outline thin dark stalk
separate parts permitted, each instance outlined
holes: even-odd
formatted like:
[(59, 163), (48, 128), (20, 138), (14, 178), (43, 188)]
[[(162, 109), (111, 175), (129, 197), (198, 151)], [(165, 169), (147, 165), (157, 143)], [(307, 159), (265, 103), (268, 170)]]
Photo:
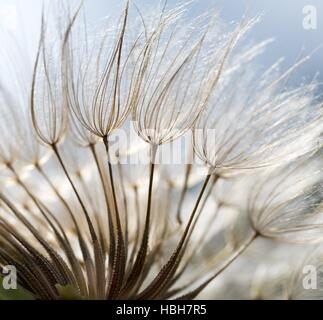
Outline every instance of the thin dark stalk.
[(72, 180), (70, 175), (58, 150), (55, 144), (52, 147), (55, 154), (64, 172), (64, 173), (68, 180), (80, 205), (88, 223), (90, 234), (92, 238), (92, 240), (97, 240), (96, 232), (95, 231), (90, 217), (83, 201), (73, 181)]
[(183, 204), (188, 187), (188, 182), (192, 167), (192, 165), (191, 164), (187, 164), (186, 167), (184, 184), (182, 190), (180, 197), (179, 203), (178, 205), (176, 217), (179, 224), (182, 224), (182, 220), (181, 213)]
[(140, 231), (141, 231), (140, 227), (141, 225), (140, 212), (139, 197), (138, 192), (138, 188), (135, 184), (133, 187), (135, 198), (135, 203), (136, 223), (136, 229), (134, 230), (137, 230), (135, 237), (133, 246), (129, 260), (128, 266), (129, 270), (127, 271), (127, 275), (131, 269), (130, 269), (133, 265), (133, 263), (135, 258), (135, 254), (139, 243), (140, 237)]
[[(203, 200), (199, 207), (199, 209), (195, 219), (188, 236), (186, 242), (184, 246), (184, 251), (188, 244), (188, 240), (191, 236), (199, 219), (207, 202), (216, 184), (216, 183), (220, 177), (219, 175), (215, 174), (214, 173), (213, 178), (206, 194), (203, 198)], [(203, 241), (204, 237), (206, 236), (206, 232), (204, 232), (201, 238), (199, 242), (198, 240), (198, 245), (200, 245)], [(209, 223), (208, 226), (210, 225)]]
[[(55, 194), (62, 203), (68, 212), (70, 217), (72, 220), (75, 227), (78, 238), (79, 245), (83, 256), (84, 261), (91, 259), (89, 254), (88, 249), (82, 235), (78, 224), (75, 218), (72, 210), (67, 202), (60, 193), (47, 174), (42, 167), (38, 164), (36, 164), (35, 168), (49, 185)], [(81, 292), (81, 294), (85, 296), (88, 294), (84, 277), (80, 266), (75, 256), (73, 255), (71, 263), (76, 271), (76, 275), (78, 279)]]
[(66, 176), (80, 204), (86, 219), (90, 233), (91, 238), (93, 245), (95, 261), (96, 269), (96, 275), (97, 287), (96, 285), (98, 297), (103, 297), (105, 285), (105, 272), (104, 261), (101, 247), (99, 243), (98, 238), (94, 229), (93, 225), (86, 208), (69, 174), (62, 158), (58, 150), (56, 145), (54, 144), (52, 148)]
[(99, 161), (98, 155), (94, 145), (90, 144), (90, 149), (96, 165), (104, 194), (106, 205), (108, 222), (109, 226), (109, 275), (112, 273), (114, 257), (115, 257), (116, 247), (115, 232), (114, 223), (112, 217), (111, 208), (109, 202), (108, 193), (105, 180), (105, 174), (101, 165)]
[[(52, 259), (59, 271), (60, 272), (55, 272), (59, 281), (56, 283), (66, 284), (69, 282), (75, 284), (74, 276), (63, 260), (41, 236), (38, 232), (28, 221), (13, 205), (4, 195), (0, 194), (1, 199), (10, 209), (17, 217), (32, 233), (39, 242), (46, 250)], [(68, 241), (66, 237), (64, 240), (54, 225), (48, 217), (42, 206), (33, 194), (29, 190), (28, 188), (20, 179), (14, 168), (9, 166), (10, 169), (14, 174), (19, 184), (27, 194), (34, 203), (50, 226), (61, 244), (65, 249), (68, 245)], [(52, 218), (54, 219), (61, 231), (63, 231), (57, 219), (48, 211)], [(64, 231), (63, 236), (64, 238)]]
[(127, 282), (122, 290), (122, 294), (124, 295), (131, 291), (136, 284), (139, 279), (145, 263), (147, 255), (149, 238), (150, 221), (151, 215), (152, 193), (153, 184), (155, 168), (155, 161), (158, 145), (151, 145), (151, 157), (150, 170), (149, 181), (148, 194), (146, 216), (145, 221), (145, 225), (142, 239), (139, 250), (136, 257), (133, 267), (127, 279)]
[(99, 233), (101, 247), (103, 251), (102, 251), (105, 256), (106, 251), (105, 250), (105, 244), (103, 240), (102, 242), (102, 226), (103, 226), (100, 215), (98, 211), (94, 202), (95, 199), (92, 197), (91, 192), (89, 188), (89, 186), (84, 179), (81, 173), (82, 172), (77, 171), (75, 177), (78, 182), (80, 186), (80, 190), (82, 189), (87, 200), (95, 221), (97, 229), (98, 235)]
[(124, 209), (124, 220), (125, 218), (124, 227), (125, 250), (126, 260), (128, 257), (128, 250), (129, 234), (129, 230), (128, 211), (128, 205), (124, 181), (124, 178), (122, 166), (119, 160), (118, 162), (118, 174), (119, 172), (120, 183), (122, 194)]
[(175, 272), (177, 268), (179, 263), (178, 258), (182, 250), (184, 244), (188, 235), (196, 213), (200, 203), (209, 181), (212, 175), (208, 174), (205, 180), (196, 202), (187, 224), (185, 230), (179, 243), (172, 255), (168, 261), (148, 287), (139, 295), (138, 299), (151, 299), (158, 295), (164, 288), (167, 284), (170, 279), (170, 274)]
[(109, 150), (109, 145), (108, 138), (106, 135), (103, 139), (104, 145), (105, 145), (108, 162), (109, 181), (111, 187), (114, 205), (116, 222), (117, 228), (117, 241), (116, 246), (115, 255), (113, 259), (113, 267), (111, 277), (109, 281), (108, 289), (107, 294), (108, 298), (114, 298), (115, 296), (120, 290), (122, 286), (125, 273), (126, 265), (126, 254), (124, 240), (122, 232), (122, 228), (120, 218), (118, 207), (114, 180), (112, 167)]
[(117, 198), (115, 188), (115, 184), (114, 179), (113, 172), (110, 155), (109, 148), (109, 143), (107, 137), (105, 137), (104, 139), (103, 137), (104, 144), (106, 148), (106, 152), (108, 160), (108, 167), (110, 183), (111, 188), (112, 192), (113, 199), (116, 213), (116, 217), (117, 223), (119, 223), (121, 227), (121, 225), (118, 207)]
[[(202, 202), (200, 206), (195, 220), (192, 226), (189, 234), (183, 248), (182, 252), (184, 253), (189, 242), (188, 240), (191, 236), (192, 233), (205, 206), (207, 201), (211, 194), (219, 178), (219, 176), (217, 175), (213, 175), (213, 178), (208, 190), (207, 194), (204, 197)], [(192, 250), (189, 256), (185, 261), (188, 262), (191, 260), (198, 249), (204, 241), (211, 226), (215, 218), (216, 217), (212, 215), (208, 224), (207, 225), (207, 229), (203, 233)], [(170, 282), (167, 287), (170, 287), (173, 284), (182, 276), (186, 269), (189, 265), (190, 264), (186, 263), (185, 264), (177, 273)], [(215, 216), (217, 214), (218, 210), (215, 212)]]
[(218, 269), (214, 275), (213, 275), (203, 283), (197, 288), (189, 293), (178, 298), (178, 300), (187, 300), (194, 299), (206, 286), (225, 270), (240, 256), (246, 251), (246, 250), (254, 241), (259, 235), (258, 233), (254, 231), (252, 235), (231, 257)]

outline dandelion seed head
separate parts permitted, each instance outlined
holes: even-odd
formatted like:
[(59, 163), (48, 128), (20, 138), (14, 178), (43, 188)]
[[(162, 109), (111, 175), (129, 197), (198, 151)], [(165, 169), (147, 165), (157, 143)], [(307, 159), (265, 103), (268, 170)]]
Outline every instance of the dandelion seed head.
[[(322, 240), (322, 169), (320, 148), (322, 125), (322, 108), (317, 93), (319, 86), (315, 81), (294, 88), (288, 85), (288, 79), (296, 68), (307, 59), (302, 59), (285, 72), (281, 70), (281, 59), (265, 71), (258, 67), (257, 60), (269, 47), (271, 40), (252, 45), (247, 42), (248, 31), (258, 22), (259, 16), (227, 26), (213, 9), (192, 19), (190, 9), (194, 1), (172, 5), (166, 2), (151, 11), (130, 2), (125, 3), (118, 16), (106, 18), (97, 26), (88, 25), (82, 5), (71, 8), (62, 2), (57, 6), (44, 6), (39, 45), (31, 78), (30, 91), (27, 95), (16, 80), (17, 96), (0, 83), (0, 130), (3, 138), (0, 142), (0, 267), (11, 263), (18, 268), (20, 285), (36, 299), (64, 299), (64, 289), (72, 287), (79, 299), (193, 299), (235, 261), (239, 258), (249, 263), (253, 254), (249, 250), (271, 240), (308, 243)], [(268, 276), (285, 278), (285, 272), (262, 266), (253, 280), (242, 277), (254, 299), (276, 294), (278, 289), (260, 288)]]
[(306, 158), (307, 162), (301, 161), (297, 161), (286, 166), (276, 169), (276, 172), (272, 172), (266, 177), (259, 179), (259, 183), (250, 196), (248, 211), (251, 215), (251, 218), (256, 229), (266, 236), (285, 240), (298, 242), (307, 241), (320, 241), (320, 231), (322, 227), (322, 207), (320, 202), (322, 185), (322, 174), (321, 165), (316, 158), (312, 159)]

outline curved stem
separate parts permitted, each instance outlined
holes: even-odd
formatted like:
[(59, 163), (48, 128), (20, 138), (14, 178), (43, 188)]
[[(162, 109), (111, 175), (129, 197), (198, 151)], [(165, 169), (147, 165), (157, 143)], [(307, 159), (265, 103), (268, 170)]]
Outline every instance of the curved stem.
[(166, 264), (164, 266), (155, 278), (147, 288), (139, 294), (138, 299), (150, 299), (156, 297), (164, 288), (170, 280), (171, 275), (175, 273), (180, 261), (179, 260), (180, 255), (188, 235), (195, 216), (206, 188), (210, 179), (212, 175), (208, 174), (205, 179), (204, 183), (198, 197), (192, 212), (183, 234), (176, 248)]
[(177, 299), (181, 300), (185, 300), (189, 299), (190, 300), (195, 298), (205, 287), (232, 264), (238, 257), (242, 255), (245, 251), (253, 242), (259, 235), (258, 233), (254, 231), (252, 235), (231, 257), (218, 269), (214, 275), (213, 275), (203, 283), (197, 288), (189, 293)]
[[(203, 200), (200, 206), (195, 220), (192, 226), (182, 251), (184, 253), (189, 242), (189, 240), (193, 232), (205, 206), (207, 201), (211, 194), (219, 178), (219, 176), (218, 175), (214, 175), (208, 191)], [(186, 261), (190, 261), (191, 260), (198, 249), (204, 241), (211, 227), (214, 220), (215, 220), (215, 216), (212, 215), (209, 222), (206, 229), (199, 238), (195, 245), (191, 250), (190, 254), (186, 260)], [(177, 273), (169, 284), (168, 287), (169, 287), (179, 279), (189, 265), (187, 262)], [(215, 214), (216, 215), (218, 211), (219, 207)]]
[[(59, 200), (60, 200), (67, 211), (76, 229), (79, 246), (81, 250), (84, 261), (91, 259), (89, 254), (88, 249), (82, 235), (78, 224), (76, 219), (70, 206), (53, 183), (50, 178), (42, 167), (42, 166), (37, 163), (35, 166), (36, 169), (39, 173), (44, 179), (51, 188)], [(71, 263), (73, 266), (77, 277), (79, 282), (79, 286), (81, 291), (81, 294), (85, 296), (88, 294), (85, 281), (82, 270), (78, 263), (77, 259), (73, 254)], [(89, 270), (86, 271), (89, 273)], [(73, 251), (70, 252), (73, 253)]]

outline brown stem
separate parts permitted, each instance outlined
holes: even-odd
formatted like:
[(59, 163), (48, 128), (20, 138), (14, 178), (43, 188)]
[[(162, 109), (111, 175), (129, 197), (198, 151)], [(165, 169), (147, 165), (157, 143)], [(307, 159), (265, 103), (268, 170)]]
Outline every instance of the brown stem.
[(153, 183), (155, 167), (155, 161), (158, 145), (151, 145), (151, 157), (150, 170), (149, 181), (148, 194), (146, 216), (145, 221), (145, 225), (143, 233), (143, 237), (141, 242), (140, 247), (135, 260), (132, 270), (129, 275), (125, 286), (122, 291), (122, 295), (126, 294), (134, 287), (137, 282), (144, 267), (145, 261), (147, 256), (149, 237), (150, 219), (151, 215), (152, 193)]
[(103, 255), (101, 247), (96, 233), (94, 229), (93, 225), (86, 208), (69, 174), (62, 158), (55, 144), (53, 143), (52, 148), (72, 188), (76, 196), (86, 218), (93, 246), (95, 261), (96, 269), (97, 293), (100, 298), (103, 294), (105, 286), (105, 269)]
[(224, 264), (221, 268), (217, 270), (215, 274), (213, 275), (203, 283), (197, 288), (189, 293), (177, 299), (182, 300), (190, 300), (195, 298), (207, 285), (225, 270), (247, 249), (259, 235), (257, 232), (253, 231), (253, 233), (251, 237), (231, 256)]
[(186, 239), (188, 235), (196, 213), (203, 195), (205, 191), (209, 181), (211, 177), (211, 174), (208, 174), (205, 180), (196, 202), (187, 224), (185, 230), (179, 243), (168, 261), (148, 287), (141, 293), (139, 295), (138, 299), (149, 299), (153, 298), (158, 295), (160, 291), (162, 291), (167, 284), (170, 279), (171, 274), (175, 272), (178, 266), (179, 262), (178, 256), (179, 257)]
[[(99, 161), (98, 155), (96, 149), (95, 150), (95, 145), (91, 144), (90, 149), (96, 165), (104, 194), (106, 205), (107, 211), (107, 215), (109, 226), (109, 258), (114, 256), (115, 250), (115, 232), (114, 225), (112, 217), (111, 209), (108, 196), (108, 192), (105, 180), (106, 178), (105, 173)], [(112, 267), (112, 259), (110, 258), (109, 261), (109, 270), (111, 273)]]
[[(219, 178), (219, 176), (217, 175), (213, 175), (213, 178), (211, 184), (208, 189), (209, 189), (207, 193), (204, 197), (202, 203), (200, 204), (198, 212), (190, 231), (186, 241), (183, 247), (182, 254), (182, 256), (185, 252), (189, 242), (192, 233), (205, 206), (207, 201), (210, 196), (215, 185)], [(206, 237), (209, 230), (212, 225), (212, 223), (215, 219), (216, 218), (212, 215), (211, 219), (207, 225), (207, 228), (196, 243), (196, 244), (191, 251), (190, 255), (189, 256), (185, 261), (190, 261), (201, 245)], [(170, 282), (165, 289), (166, 290), (181, 277), (189, 265), (189, 263), (185, 263), (184, 265), (177, 273)]]
[[(37, 163), (35, 166), (36, 169), (39, 173), (44, 179), (51, 188), (57, 197), (62, 203), (66, 209), (75, 226), (79, 244), (82, 254), (84, 261), (91, 259), (89, 254), (88, 249), (82, 235), (78, 224), (74, 216), (73, 212), (71, 208), (67, 202), (60, 193), (47, 174), (42, 167), (42, 166)], [(73, 265), (76, 275), (78, 279), (81, 292), (82, 295), (85, 296), (88, 294), (83, 274), (76, 257), (73, 254), (71, 264)], [(71, 254), (73, 252), (71, 249)]]
[(113, 258), (113, 262), (112, 273), (109, 282), (107, 293), (107, 297), (111, 299), (117, 295), (120, 290), (122, 286), (125, 273), (126, 263), (126, 254), (125, 247), (120, 218), (118, 207), (114, 180), (112, 167), (109, 150), (109, 145), (108, 138), (106, 135), (103, 140), (106, 150), (108, 161), (109, 182), (111, 187), (114, 205), (116, 222), (117, 232), (117, 240), (115, 254)]
[(182, 224), (182, 220), (181, 213), (182, 207), (186, 193), (187, 193), (188, 186), (188, 182), (192, 167), (192, 165), (191, 164), (187, 164), (186, 167), (184, 184), (182, 190), (178, 206), (176, 217), (179, 224)]

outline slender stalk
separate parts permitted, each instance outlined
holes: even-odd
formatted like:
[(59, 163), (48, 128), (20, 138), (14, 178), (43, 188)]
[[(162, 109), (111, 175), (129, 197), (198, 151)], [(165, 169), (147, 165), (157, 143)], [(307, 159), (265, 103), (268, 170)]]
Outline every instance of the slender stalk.
[(206, 286), (225, 270), (240, 256), (246, 251), (246, 250), (254, 241), (259, 235), (260, 234), (254, 231), (251, 237), (232, 255), (230, 257), (216, 272), (214, 275), (213, 275), (203, 283), (197, 288), (189, 293), (177, 299), (181, 300), (194, 299)]
[[(47, 174), (42, 167), (42, 166), (37, 163), (35, 166), (36, 169), (48, 184), (51, 188), (68, 212), (70, 217), (72, 220), (75, 227), (78, 238), (79, 245), (83, 256), (84, 261), (90, 260), (89, 252), (81, 233), (79, 226), (69, 205), (52, 182)], [(73, 254), (71, 263), (73, 266), (77, 277), (79, 282), (79, 286), (81, 291), (81, 294), (85, 296), (88, 294), (84, 277), (80, 266), (76, 258)], [(74, 253), (72, 249), (70, 253)], [(89, 270), (86, 271), (89, 273)]]
[(152, 197), (152, 193), (153, 183), (155, 168), (155, 159), (157, 150), (157, 146), (152, 146), (152, 151), (150, 168), (149, 187), (148, 192), (147, 207), (145, 225), (145, 229), (144, 233), (147, 233), (147, 240), (148, 242), (149, 233), (149, 229), (151, 213)]
[[(202, 213), (207, 201), (210, 196), (212, 192), (214, 187), (215, 187), (216, 183), (220, 177), (219, 175), (215, 174), (214, 173), (212, 181), (210, 185), (209, 183), (209, 187), (207, 192), (203, 199), (202, 203), (200, 204), (198, 212), (195, 219), (188, 236), (185, 244), (184, 248), (186, 247), (188, 243), (188, 239), (190, 238), (193, 231)], [(205, 235), (206, 237), (206, 233), (204, 232), (201, 239), (198, 243), (202, 243), (202, 240)]]
[(92, 240), (97, 240), (97, 236), (92, 223), (90, 217), (83, 201), (73, 181), (72, 180), (70, 175), (58, 150), (56, 146), (57, 145), (52, 145), (53, 150), (64, 172), (64, 173), (68, 180), (70, 185), (72, 188), (76, 197), (77, 197), (78, 201), (87, 220), (90, 233)]
[[(24, 182), (20, 179), (19, 175), (11, 164), (7, 164), (8, 169), (13, 173), (18, 183), (30, 198), (38, 209), (53, 231), (63, 248), (68, 249), (70, 245), (63, 228), (60, 223), (57, 219), (51, 212), (29, 189)], [(33, 234), (36, 238), (49, 253), (58, 269), (60, 270), (61, 274), (57, 274), (60, 279), (61, 283), (66, 284), (69, 282), (75, 284), (76, 279), (70, 270), (65, 263), (53, 249), (46, 243), (44, 239), (39, 236), (37, 232), (29, 222), (21, 215), (17, 215), (17, 210), (10, 206), (9, 203), (3, 195), (2, 199), (25, 225)], [(47, 212), (57, 225), (62, 234), (59, 233), (57, 229), (53, 223), (47, 215)]]
[(192, 167), (192, 165), (191, 164), (187, 164), (186, 167), (184, 184), (182, 190), (180, 197), (179, 203), (178, 205), (176, 217), (179, 224), (182, 224), (182, 220), (181, 213), (182, 207), (188, 187), (188, 182)]
[[(217, 175), (213, 175), (213, 178), (210, 186), (209, 186), (207, 194), (204, 197), (202, 202), (200, 206), (195, 220), (192, 226), (189, 234), (183, 248), (182, 252), (184, 253), (189, 242), (189, 238), (190, 238), (193, 231), (194, 230), (198, 220), (205, 206), (207, 201), (211, 194), (219, 178), (219, 176)], [(193, 257), (196, 252), (197, 252), (198, 248), (204, 241), (212, 225), (212, 223), (215, 219), (214, 215), (213, 214), (209, 222), (205, 231), (196, 243), (189, 256), (186, 260), (186, 261), (190, 261)], [(187, 262), (177, 273), (168, 286), (169, 287), (179, 279), (189, 265)], [(215, 215), (217, 214), (219, 208), (217, 208)]]
[(113, 258), (113, 264), (111, 276), (109, 282), (107, 293), (107, 298), (113, 298), (117, 295), (120, 290), (122, 286), (126, 268), (126, 254), (124, 240), (118, 207), (116, 194), (115, 190), (115, 186), (111, 161), (110, 157), (108, 137), (106, 135), (103, 140), (106, 150), (108, 160), (108, 164), (109, 180), (112, 192), (113, 199), (114, 205), (116, 222), (117, 232), (117, 240), (115, 254)]
[(104, 297), (105, 279), (105, 269), (103, 255), (101, 247), (99, 243), (97, 235), (94, 229), (93, 225), (86, 208), (69, 174), (62, 158), (58, 150), (56, 145), (54, 144), (52, 148), (66, 176), (80, 204), (86, 219), (90, 233), (91, 238), (93, 245), (95, 261), (96, 269), (96, 276), (97, 286), (96, 286), (98, 297)]
[(118, 161), (117, 167), (118, 165), (118, 170), (120, 182), (121, 189), (123, 201), (124, 211), (124, 220), (125, 218), (124, 227), (125, 247), (126, 259), (128, 258), (128, 250), (129, 234), (129, 230), (128, 211), (128, 204), (125, 187), (123, 171), (120, 161)]
[[(109, 201), (107, 187), (105, 181), (105, 174), (101, 165), (99, 161), (98, 155), (94, 145), (90, 145), (90, 149), (96, 164), (105, 198), (106, 204), (107, 214), (109, 229), (109, 249), (108, 272), (108, 284), (110, 284), (112, 280), (111, 279), (116, 258), (116, 253), (117, 249), (116, 245), (115, 230), (114, 224), (112, 216), (112, 213)], [(107, 289), (106, 296), (109, 292), (109, 286)]]
[[(111, 258), (114, 254), (115, 246), (115, 238), (114, 236), (115, 232), (114, 225), (111, 212), (111, 209), (108, 196), (108, 192), (105, 180), (106, 177), (102, 167), (100, 163), (98, 155), (94, 144), (91, 144), (90, 147), (91, 152), (95, 162), (99, 175), (100, 180), (104, 195), (106, 204), (108, 222), (109, 224), (109, 250), (110, 250), (109, 255)], [(111, 263), (112, 259), (109, 259), (109, 264)]]
[(135, 258), (135, 254), (139, 243), (141, 230), (140, 227), (141, 226), (140, 211), (139, 198), (138, 191), (138, 187), (139, 186), (135, 185), (133, 186), (133, 190), (135, 198), (135, 206), (136, 222), (136, 226), (135, 230), (137, 230), (134, 240), (133, 246), (129, 259), (127, 274), (129, 274), (130, 269), (133, 265), (134, 260)]
[(148, 249), (150, 221), (151, 214), (152, 196), (153, 182), (154, 178), (155, 166), (155, 161), (158, 145), (151, 145), (151, 157), (150, 168), (149, 181), (148, 194), (146, 215), (144, 228), (142, 240), (132, 269), (127, 279), (127, 281), (122, 291), (123, 295), (127, 294), (135, 285), (139, 279), (144, 266), (147, 254)]
[(106, 152), (108, 160), (108, 167), (110, 183), (111, 188), (112, 192), (113, 200), (116, 213), (116, 217), (117, 223), (121, 225), (118, 207), (117, 199), (116, 195), (114, 179), (111, 161), (109, 149), (109, 144), (108, 139), (109, 138), (105, 137), (103, 139), (106, 150)]
[[(28, 187), (21, 179), (15, 168), (11, 165), (7, 165), (7, 166), (11, 171), (14, 175), (16, 180), (19, 185), (25, 192), (35, 205), (55, 233), (62, 244), (65, 244), (70, 245), (69, 241), (67, 238), (63, 228), (59, 221), (57, 219), (51, 211), (46, 207), (44, 203), (33, 194)], [(58, 226), (58, 230), (57, 229), (53, 223), (49, 218), (47, 214), (52, 218), (57, 225)], [(61, 234), (57, 231), (59, 230), (60, 230)], [(64, 238), (65, 242), (63, 240)]]
[(80, 190), (82, 189), (84, 193), (85, 198), (87, 199), (88, 203), (90, 209), (93, 214), (93, 218), (95, 221), (95, 223), (99, 237), (100, 244), (104, 254), (106, 253), (105, 248), (106, 247), (104, 242), (102, 238), (102, 228), (103, 226), (100, 215), (96, 206), (94, 203), (95, 199), (91, 194), (91, 189), (90, 191), (89, 186), (84, 179), (84, 178), (81, 173), (82, 172), (77, 172), (75, 177), (80, 186)]
[(185, 230), (179, 243), (168, 261), (148, 287), (141, 293), (139, 295), (138, 299), (151, 299), (158, 295), (160, 291), (162, 291), (167, 284), (170, 279), (171, 274), (175, 273), (179, 263), (178, 258), (179, 257), (186, 239), (188, 235), (196, 213), (198, 209), (199, 205), (207, 186), (210, 179), (212, 175), (208, 174), (205, 179), (204, 183), (198, 197), (187, 224)]

